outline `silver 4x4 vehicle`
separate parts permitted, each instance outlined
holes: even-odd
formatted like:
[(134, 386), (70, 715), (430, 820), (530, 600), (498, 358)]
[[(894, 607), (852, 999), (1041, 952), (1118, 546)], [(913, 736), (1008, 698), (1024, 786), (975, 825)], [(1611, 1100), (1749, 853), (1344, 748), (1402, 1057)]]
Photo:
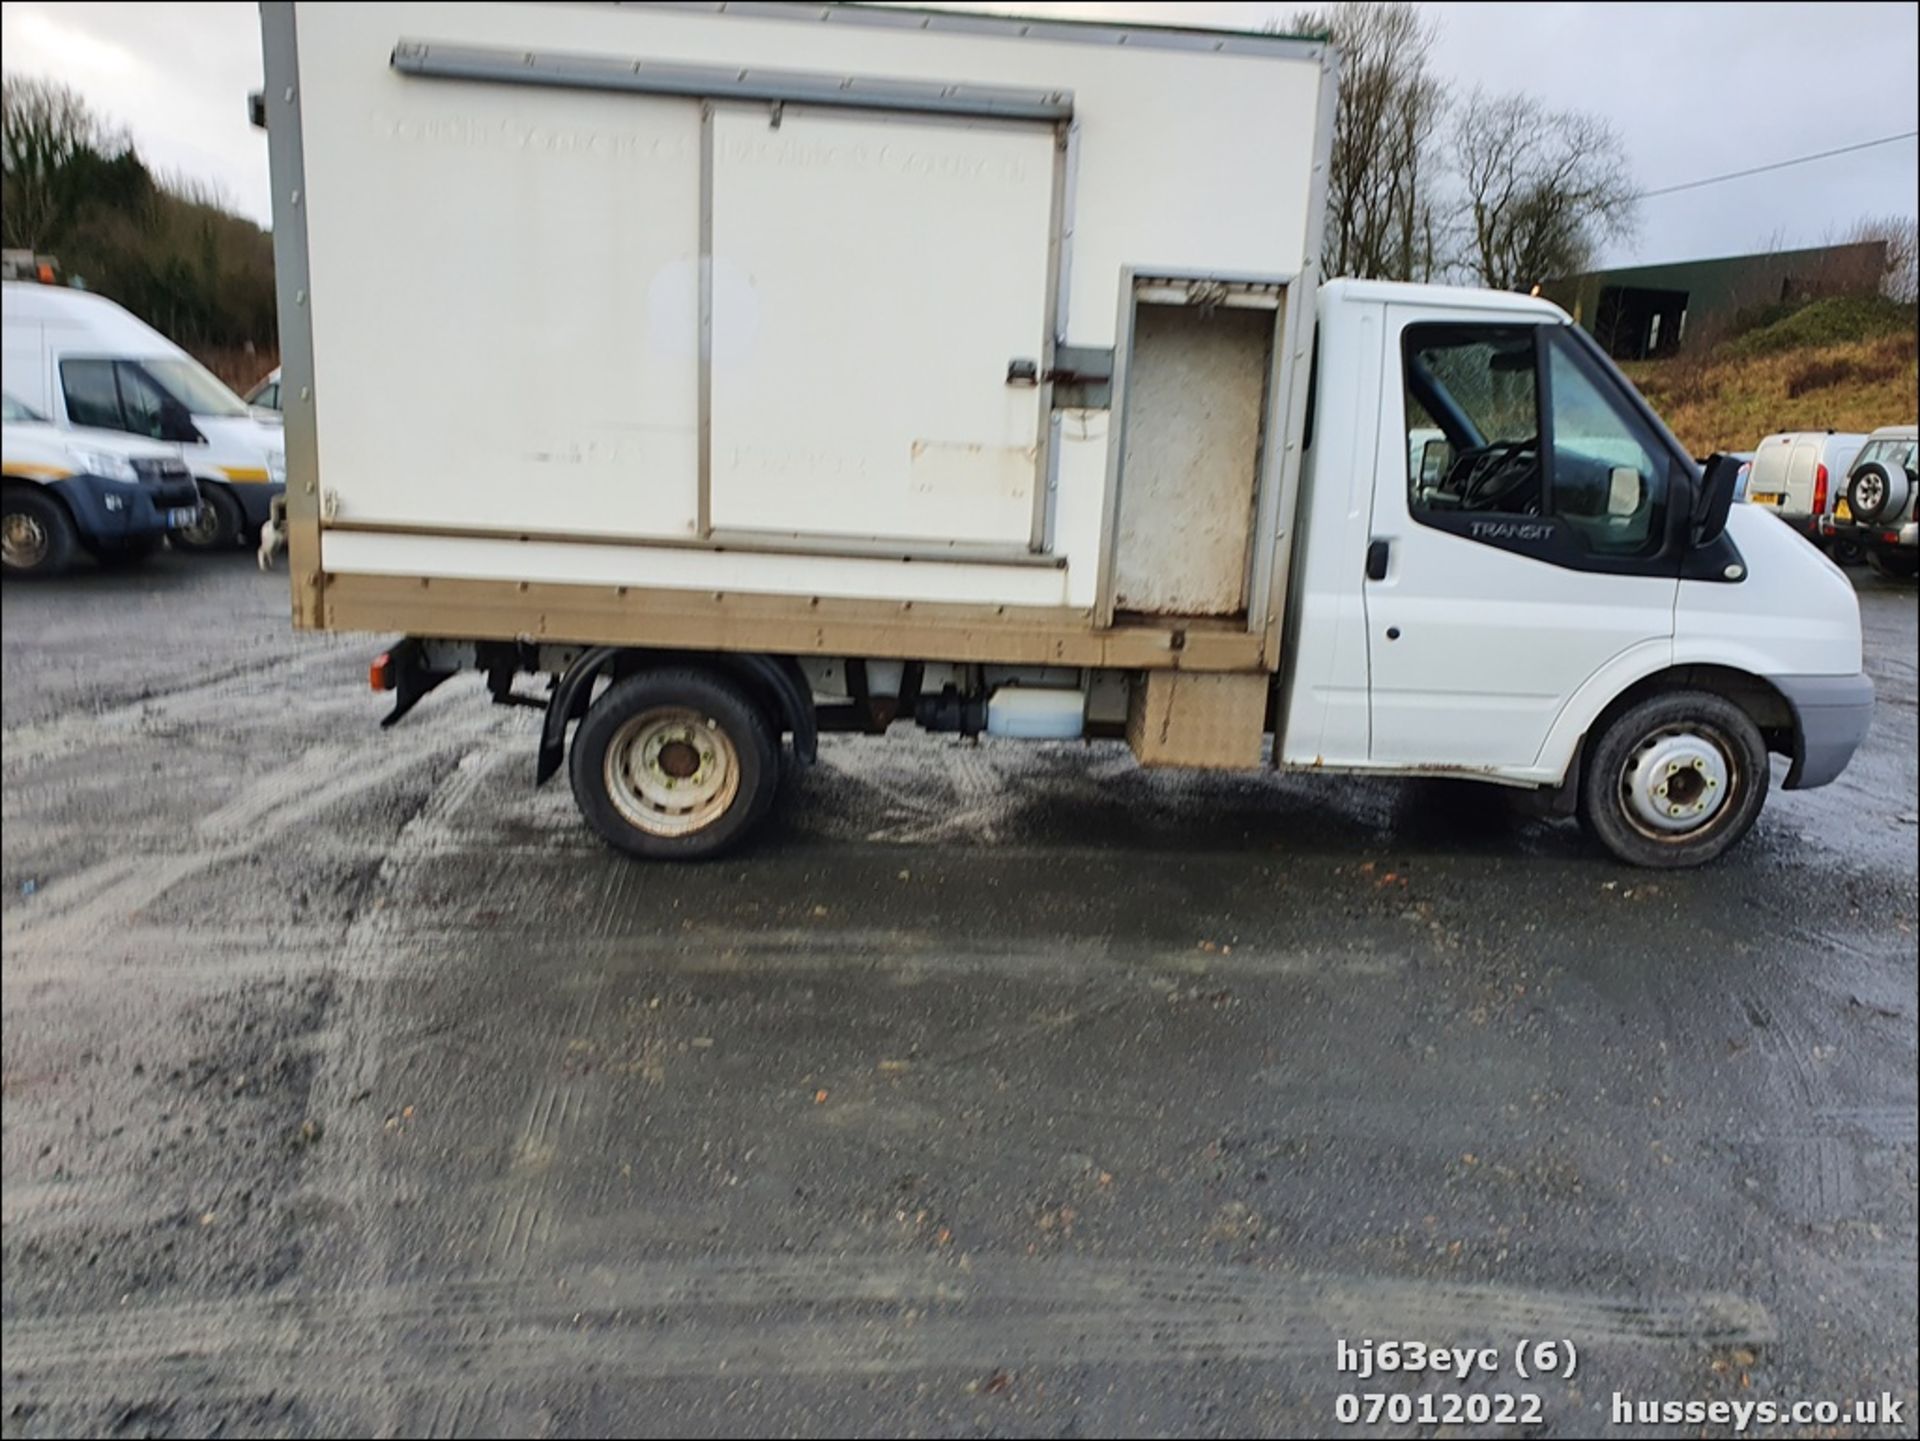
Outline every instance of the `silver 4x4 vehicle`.
[(1834, 542), (1859, 546), (1873, 570), (1886, 577), (1913, 581), (1920, 572), (1920, 551), (1916, 547), (1916, 495), (1920, 495), (1920, 480), (1916, 480), (1916, 447), (1920, 440), (1920, 429), (1911, 424), (1879, 428), (1871, 434), (1853, 461), (1843, 495), (1836, 501), (1833, 514), (1822, 522), (1821, 531)]

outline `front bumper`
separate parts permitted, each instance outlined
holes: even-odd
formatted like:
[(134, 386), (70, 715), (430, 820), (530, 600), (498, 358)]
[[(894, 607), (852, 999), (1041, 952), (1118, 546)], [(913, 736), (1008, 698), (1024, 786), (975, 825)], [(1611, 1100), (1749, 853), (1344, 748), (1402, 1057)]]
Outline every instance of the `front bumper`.
[(47, 488), (59, 494), (73, 516), (81, 540), (96, 545), (156, 538), (190, 524), (200, 503), (198, 489), (189, 475), (126, 483), (88, 474), (79, 474), (51, 482)]
[(1875, 694), (1872, 682), (1864, 673), (1848, 676), (1775, 676), (1769, 678), (1789, 703), (1795, 718), (1792, 763), (1783, 787), (1790, 789), (1814, 788), (1828, 784), (1842, 773), (1870, 728)]

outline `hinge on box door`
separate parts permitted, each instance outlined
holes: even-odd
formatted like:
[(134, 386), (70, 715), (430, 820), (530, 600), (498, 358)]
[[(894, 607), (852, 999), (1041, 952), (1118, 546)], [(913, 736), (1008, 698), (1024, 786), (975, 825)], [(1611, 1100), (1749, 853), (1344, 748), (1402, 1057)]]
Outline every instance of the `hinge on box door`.
[(1043, 377), (1053, 385), (1053, 405), (1054, 409), (1110, 409), (1114, 353), (1111, 347), (1060, 345), (1055, 350), (1053, 365)]

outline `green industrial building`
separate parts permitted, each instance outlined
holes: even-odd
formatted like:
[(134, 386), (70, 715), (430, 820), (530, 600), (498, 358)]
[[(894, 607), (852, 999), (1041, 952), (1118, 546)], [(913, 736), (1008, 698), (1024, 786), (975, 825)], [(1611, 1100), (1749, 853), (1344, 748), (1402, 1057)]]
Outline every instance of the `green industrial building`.
[(1641, 359), (1674, 353), (1691, 331), (1727, 329), (1741, 312), (1822, 294), (1878, 289), (1885, 265), (1884, 245), (1877, 240), (1857, 243), (1591, 272), (1546, 282), (1540, 293), (1563, 307), (1616, 359)]

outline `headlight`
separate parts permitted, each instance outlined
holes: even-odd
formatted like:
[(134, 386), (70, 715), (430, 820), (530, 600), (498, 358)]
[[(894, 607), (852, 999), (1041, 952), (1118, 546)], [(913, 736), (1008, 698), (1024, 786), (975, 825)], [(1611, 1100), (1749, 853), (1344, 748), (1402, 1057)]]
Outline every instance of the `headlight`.
[(68, 450), (78, 472), (119, 482), (134, 483), (138, 477), (133, 465), (127, 457), (104, 450), (76, 446)]
[(284, 451), (276, 450), (268, 452), (267, 461), (267, 467), (270, 479), (273, 483), (284, 484), (286, 479), (286, 467)]

